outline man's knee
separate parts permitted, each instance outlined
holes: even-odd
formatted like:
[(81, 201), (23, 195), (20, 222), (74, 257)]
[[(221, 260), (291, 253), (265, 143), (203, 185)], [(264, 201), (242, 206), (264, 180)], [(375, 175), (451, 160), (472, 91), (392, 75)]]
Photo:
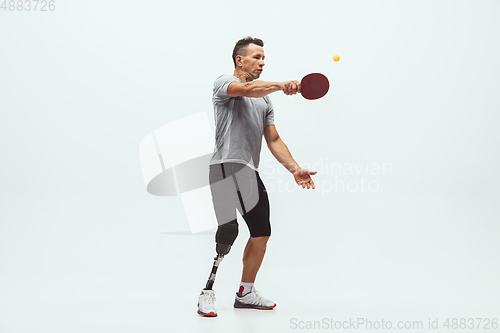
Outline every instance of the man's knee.
[(254, 246), (258, 248), (264, 252), (266, 251), (267, 243), (269, 239), (270, 236), (262, 236), (260, 237), (252, 237), (252, 242), (254, 245)]
[(266, 244), (268, 241), (270, 237), (271, 236), (259, 236), (257, 237), (251, 237), (253, 241), (257, 242), (258, 243)]

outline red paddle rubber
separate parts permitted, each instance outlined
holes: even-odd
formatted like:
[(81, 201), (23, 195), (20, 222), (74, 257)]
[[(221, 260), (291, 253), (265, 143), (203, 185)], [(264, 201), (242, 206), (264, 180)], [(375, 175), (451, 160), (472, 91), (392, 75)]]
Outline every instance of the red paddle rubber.
[(312, 100), (318, 99), (324, 96), (328, 92), (329, 88), (329, 83), (328, 78), (324, 75), (320, 73), (312, 73), (305, 76), (301, 81), (301, 87), (302, 85), (301, 92), (302, 96), (307, 99)]

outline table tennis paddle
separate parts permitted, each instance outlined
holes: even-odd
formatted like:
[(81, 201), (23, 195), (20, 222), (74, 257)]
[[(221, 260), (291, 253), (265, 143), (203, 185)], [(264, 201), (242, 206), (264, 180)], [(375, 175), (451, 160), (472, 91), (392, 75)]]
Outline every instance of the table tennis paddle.
[(328, 92), (329, 88), (329, 82), (328, 78), (324, 75), (320, 73), (312, 73), (305, 76), (301, 81), (301, 93), (303, 97), (309, 100), (313, 100), (318, 99), (324, 96)]

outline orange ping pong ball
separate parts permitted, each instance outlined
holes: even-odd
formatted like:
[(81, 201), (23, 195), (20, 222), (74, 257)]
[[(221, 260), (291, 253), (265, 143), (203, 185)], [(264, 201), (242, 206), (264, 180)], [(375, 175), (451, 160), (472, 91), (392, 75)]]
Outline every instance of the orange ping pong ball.
[(341, 59), (340, 58), (338, 55), (335, 55), (333, 58), (334, 61), (337, 62)]

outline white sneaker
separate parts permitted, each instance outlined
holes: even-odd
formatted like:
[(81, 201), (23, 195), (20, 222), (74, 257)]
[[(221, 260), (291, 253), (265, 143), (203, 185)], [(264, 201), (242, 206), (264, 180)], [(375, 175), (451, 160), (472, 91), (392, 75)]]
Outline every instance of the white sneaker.
[(250, 308), (254, 309), (267, 310), (272, 309), (277, 305), (273, 301), (266, 299), (253, 287), (252, 287), (251, 291), (244, 296), (239, 292), (236, 293), (234, 305), (235, 308)]
[(202, 290), (201, 294), (199, 295), (198, 304), (198, 309), (197, 313), (203, 316), (212, 317), (216, 317), (217, 313), (214, 305), (216, 298), (215, 299), (215, 294), (213, 290)]

